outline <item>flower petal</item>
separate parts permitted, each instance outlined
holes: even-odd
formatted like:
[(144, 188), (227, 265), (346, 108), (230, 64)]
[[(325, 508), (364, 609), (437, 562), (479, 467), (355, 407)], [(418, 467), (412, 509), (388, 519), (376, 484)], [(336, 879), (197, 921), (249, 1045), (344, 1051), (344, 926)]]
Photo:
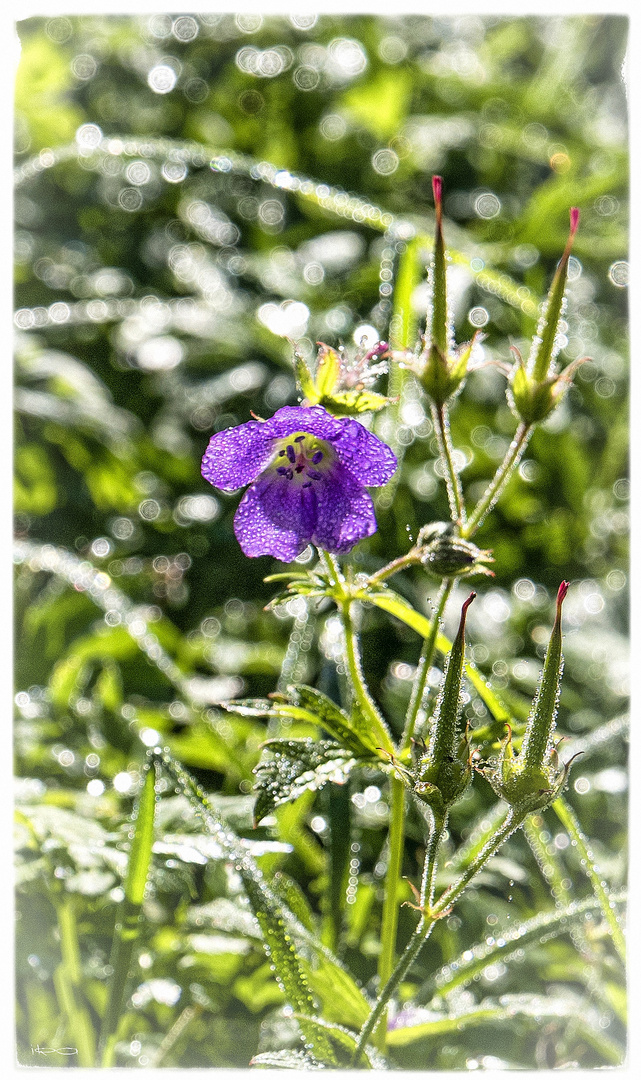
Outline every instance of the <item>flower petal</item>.
[(339, 435), (341, 431), (342, 422), (333, 417), (322, 406), (284, 406), (275, 413), (263, 426), (265, 432), (274, 438), (284, 438), (296, 432), (306, 432), (322, 439), (330, 439)]
[(251, 421), (244, 424), (221, 431), (212, 436), (202, 460), (202, 476), (213, 485), (227, 491), (233, 491), (255, 480), (267, 464), (271, 455), (273, 440), (265, 430), (266, 422)]
[(381, 486), (389, 480), (397, 468), (397, 458), (390, 448), (356, 420), (344, 418), (341, 422), (341, 431), (339, 436), (332, 444), (338, 458), (356, 479), (366, 486)]
[(310, 488), (303, 488), (281, 476), (271, 476), (260, 479), (248, 489), (240, 503), (234, 519), (234, 531), (244, 553), (251, 558), (268, 554), (289, 563), (298, 556), (310, 542), (316, 519), (316, 507), (315, 496)]
[(373, 504), (369, 495), (362, 485), (355, 480), (350, 471), (338, 462), (335, 462), (331, 470), (313, 486), (317, 504), (316, 526), (311, 541), (323, 549), (333, 552), (347, 552), (361, 539), (374, 533), (377, 527)]

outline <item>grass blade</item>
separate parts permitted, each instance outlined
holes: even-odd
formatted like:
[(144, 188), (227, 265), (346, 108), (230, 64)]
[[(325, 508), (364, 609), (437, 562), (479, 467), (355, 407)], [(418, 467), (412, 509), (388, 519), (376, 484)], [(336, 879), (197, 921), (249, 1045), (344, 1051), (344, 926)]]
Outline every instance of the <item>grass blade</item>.
[(113, 970), (108, 1001), (103, 1018), (100, 1040), (103, 1067), (113, 1067), (117, 1028), (121, 1014), (134, 946), (138, 936), (139, 921), (150, 862), (153, 839), (155, 804), (155, 766), (149, 764), (138, 802), (124, 888), (125, 896), (115, 927), (110, 964)]
[(590, 881), (594, 893), (609, 928), (613, 943), (622, 962), (626, 961), (626, 945), (624, 933), (615, 910), (610, 894), (595, 863), (594, 857), (580, 828), (578, 820), (572, 808), (561, 796), (552, 803), (552, 807), (568, 834), (572, 843), (580, 857), (581, 865)]

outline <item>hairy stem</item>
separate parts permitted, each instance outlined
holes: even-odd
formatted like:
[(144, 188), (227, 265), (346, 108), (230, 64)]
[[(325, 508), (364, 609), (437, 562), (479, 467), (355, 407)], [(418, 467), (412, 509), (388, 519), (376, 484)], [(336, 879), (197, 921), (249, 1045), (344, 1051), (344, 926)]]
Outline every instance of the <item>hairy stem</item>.
[(446, 829), (448, 818), (447, 812), (440, 816), (433, 810), (433, 819), (426, 849), (421, 886), (421, 907), (425, 910), (430, 910), (433, 904), (435, 888), (438, 850)]
[[(382, 915), (381, 946), (378, 969), (379, 985), (384, 986), (388, 981), (393, 971), (398, 919), (398, 884), (401, 874), (404, 842), (405, 786), (399, 779), (393, 778), (391, 788), (391, 810), (389, 830), (389, 859), (385, 882), (385, 896)], [(453, 585), (452, 578), (442, 583), (432, 624), (432, 631), (424, 643), (406, 719), (401, 748), (401, 754), (409, 748), (417, 718), (423, 699), (427, 678), (434, 654), (439, 624)], [(385, 1024), (380, 1024), (379, 1029), (379, 1042), (384, 1043)]]
[(369, 577), (369, 586), (375, 588), (389, 577), (410, 566), (414, 565), (420, 561), (415, 549), (412, 549), (406, 554), (395, 559), (377, 571)]
[[(457, 881), (444, 892), (436, 903), (423, 912), (418, 925), (397, 965), (386, 984), (382, 989), (376, 1004), (362, 1030), (352, 1061), (353, 1068), (358, 1065), (363, 1051), (386, 1008), (391, 997), (413, 964), (438, 919), (448, 912), (451, 907), (461, 895), (469, 883), (488, 860), (523, 822), (525, 816), (516, 814), (513, 808), (510, 808), (502, 825), (487, 843)], [(432, 836), (436, 837), (437, 824), (435, 819)], [(432, 857), (434, 860), (438, 844), (434, 844)], [(431, 838), (428, 846), (432, 846)]]
[(453, 462), (453, 449), (449, 427), (449, 416), (446, 403), (440, 406), (432, 405), (432, 414), (439, 451), (445, 477), (450, 511), (453, 522), (465, 527), (465, 510), (460, 479)]
[(503, 460), (484, 494), (476, 505), (467, 522), (461, 529), (461, 535), (466, 539), (471, 537), (481, 524), (489, 510), (494, 506), (520, 460), (529, 439), (532, 429), (532, 425), (522, 421), (518, 426), (513, 439)]
[(368, 689), (364, 676), (358, 639), (353, 619), (353, 600), (340, 589), (345, 581), (335, 556), (330, 553), (320, 551), (320, 560), (326, 571), (332, 585), (337, 586), (336, 604), (341, 615), (345, 644), (345, 656), (347, 671), (356, 703), (365, 718), (370, 724), (382, 749), (391, 755), (396, 751), (388, 728)]
[[(391, 779), (391, 797), (390, 820), (388, 836), (389, 844), (389, 857), (385, 880), (384, 898), (382, 914), (381, 937), (381, 950), (378, 964), (379, 986), (386, 985), (394, 969), (395, 952), (398, 921), (398, 886), (401, 875), (404, 845), (405, 790), (402, 780), (395, 777)], [(382, 1023), (379, 1029), (379, 1049), (384, 1049), (386, 1024)]]

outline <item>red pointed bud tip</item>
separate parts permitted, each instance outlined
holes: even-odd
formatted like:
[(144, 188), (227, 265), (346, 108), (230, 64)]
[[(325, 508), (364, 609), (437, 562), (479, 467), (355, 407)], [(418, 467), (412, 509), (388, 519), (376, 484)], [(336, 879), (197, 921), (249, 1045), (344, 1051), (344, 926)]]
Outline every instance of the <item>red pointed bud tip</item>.
[(562, 581), (558, 590), (556, 606), (556, 619), (560, 621), (561, 615), (561, 609), (569, 588), (569, 582), (565, 581)]
[(432, 183), (437, 221), (440, 228), (442, 218), (442, 200), (443, 180), (441, 176), (432, 176)]
[(462, 605), (460, 631), (464, 630), (467, 611), (469, 607), (475, 598), (477, 594), (472, 591), (468, 597)]
[(561, 266), (568, 261), (573, 244), (574, 238), (578, 229), (580, 217), (580, 210), (576, 207), (572, 207), (570, 210), (570, 231), (561, 262)]

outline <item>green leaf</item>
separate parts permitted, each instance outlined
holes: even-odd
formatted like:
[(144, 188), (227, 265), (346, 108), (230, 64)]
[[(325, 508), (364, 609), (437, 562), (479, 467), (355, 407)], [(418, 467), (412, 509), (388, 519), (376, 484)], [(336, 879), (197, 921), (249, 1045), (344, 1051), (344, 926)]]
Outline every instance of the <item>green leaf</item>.
[[(344, 1057), (344, 1066), (348, 1067), (351, 1062), (353, 1053), (357, 1046), (358, 1036), (340, 1024), (326, 1021), (316, 1017), (311, 1021), (315, 1026), (328, 1034), (340, 1049), (345, 1049), (348, 1053)], [(368, 1046), (364, 1051), (364, 1060), (370, 1068), (381, 1070), (387, 1070), (389, 1066), (386, 1059), (375, 1049)]]
[(297, 382), (301, 392), (306, 399), (313, 405), (317, 400), (317, 394), (312, 373), (303, 357), (296, 351), (294, 353), (294, 370)]
[(594, 858), (587, 841), (580, 828), (579, 822), (573, 809), (564, 798), (559, 797), (552, 804), (552, 808), (568, 833), (581, 859), (581, 864), (590, 881), (593, 891), (609, 929), (614, 945), (621, 960), (625, 964), (626, 956), (626, 943), (624, 933), (615, 910), (612, 905), (610, 894), (606, 884), (602, 881), (602, 874), (596, 865)]
[(153, 840), (155, 804), (155, 769), (149, 766), (138, 802), (133, 838), (129, 854), (127, 873), (124, 886), (125, 896), (133, 905), (142, 905), (147, 877), (151, 860), (151, 852)]
[[(470, 982), (492, 963), (509, 960), (515, 953), (540, 944), (584, 925), (587, 917), (599, 909), (599, 903), (593, 896), (581, 901), (575, 901), (561, 908), (540, 913), (503, 934), (489, 945), (486, 941), (477, 943), (434, 973), (422, 985), (419, 992), (420, 1000), (428, 1000), (431, 995), (445, 996), (454, 989)], [(616, 898), (619, 902), (624, 899), (624, 894), (618, 894)]]
[(371, 757), (373, 752), (377, 756), (376, 738), (372, 734), (368, 725), (359, 712), (355, 711), (351, 718), (328, 697), (317, 689), (299, 684), (295, 684), (287, 690), (295, 698), (296, 702), (314, 718), (314, 722), (322, 726), (341, 743), (359, 757)]
[(270, 1051), (256, 1055), (250, 1062), (251, 1066), (266, 1068), (302, 1070), (317, 1070), (325, 1068), (324, 1064), (318, 1061), (309, 1051), (289, 1049), (288, 1050)]
[(359, 1032), (371, 1012), (371, 1006), (349, 973), (325, 957), (321, 955), (316, 959), (314, 967), (303, 960), (303, 966), (313, 991), (322, 1004), (322, 1015), (328, 1022), (339, 1022), (351, 1026)]
[(103, 1017), (100, 1038), (103, 1067), (110, 1067), (114, 1064), (115, 1046), (135, 946), (139, 933), (139, 920), (151, 858), (154, 826), (156, 765), (149, 765), (137, 804), (133, 837), (130, 850), (124, 888), (126, 898), (117, 912), (110, 962), (113, 972), (109, 982), (109, 996)]
[(254, 814), (256, 823), (279, 806), (299, 798), (304, 792), (317, 790), (329, 782), (344, 782), (357, 760), (347, 749), (333, 742), (300, 739), (296, 740), (270, 740), (264, 745), (269, 755), (262, 758), (255, 770), (257, 798)]
[[(228, 825), (217, 814), (207, 797), (194, 780), (169, 754), (163, 753), (161, 762), (175, 780), (207, 831), (227, 853), (239, 873), (252, 910), (262, 930), (265, 950), (275, 969), (279, 984), (290, 1006), (304, 1018), (314, 1016), (317, 1009), (293, 942), (292, 923), (299, 927), (305, 941), (313, 940), (305, 929), (287, 913), (267, 884), (259, 868)], [(305, 1040), (314, 1046), (315, 1053), (324, 1064), (335, 1064), (335, 1055), (330, 1039), (321, 1036), (302, 1018), (299, 1022)]]
[[(392, 1046), (407, 1046), (417, 1041), (460, 1032), (466, 1028), (488, 1023), (495, 1023), (503, 1026), (513, 1023), (514, 1017), (519, 1016), (530, 1019), (533, 1024), (540, 1024), (542, 1019), (558, 1020), (564, 1018), (581, 1029), (582, 1033), (595, 1047), (609, 1064), (620, 1064), (624, 1051), (598, 1030), (598, 1011), (584, 999), (571, 993), (544, 996), (530, 994), (503, 995), (499, 1003), (489, 998), (475, 1008), (443, 1016), (435, 1012), (430, 1020), (393, 1028), (387, 1032), (387, 1045)], [(419, 1014), (425, 1015), (421, 1009)]]

